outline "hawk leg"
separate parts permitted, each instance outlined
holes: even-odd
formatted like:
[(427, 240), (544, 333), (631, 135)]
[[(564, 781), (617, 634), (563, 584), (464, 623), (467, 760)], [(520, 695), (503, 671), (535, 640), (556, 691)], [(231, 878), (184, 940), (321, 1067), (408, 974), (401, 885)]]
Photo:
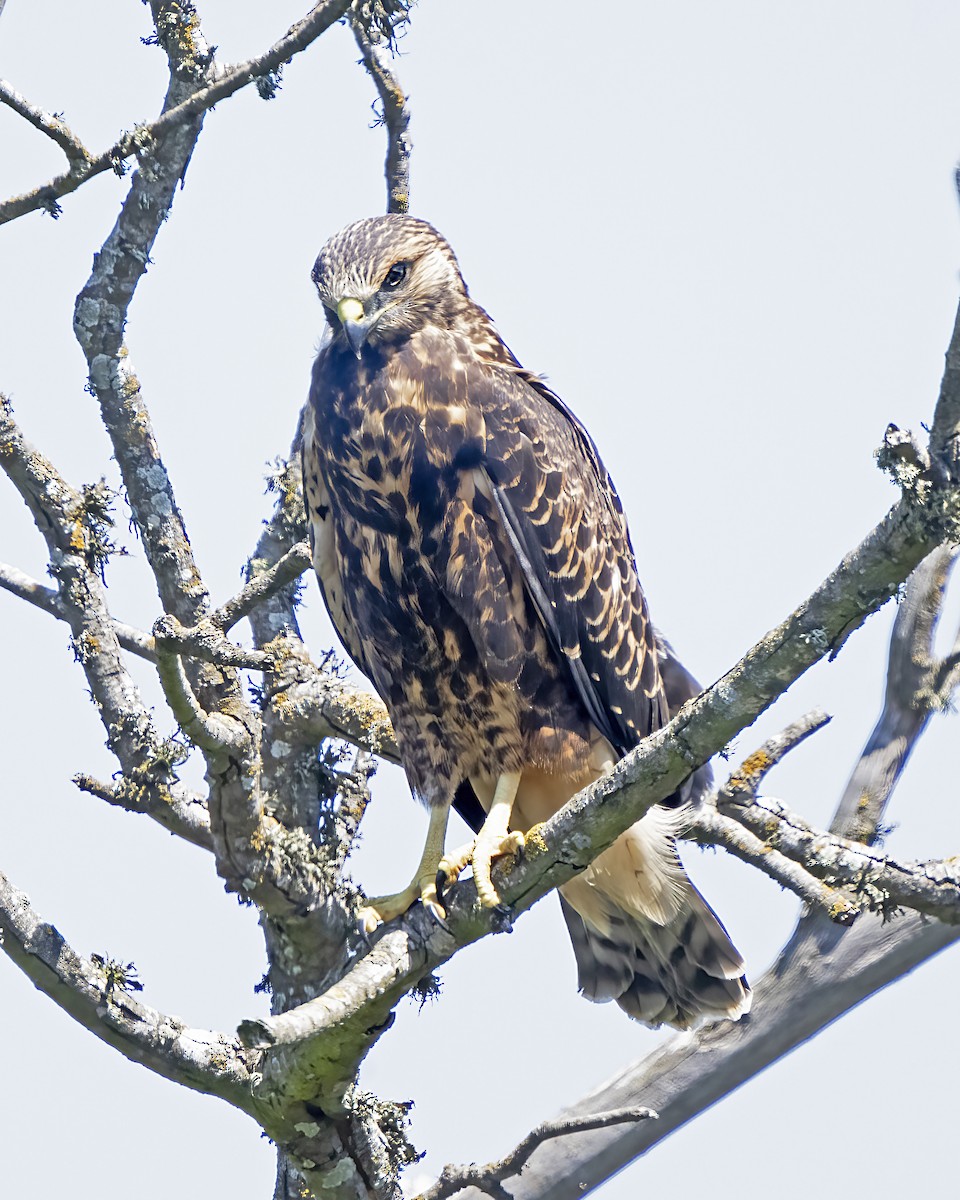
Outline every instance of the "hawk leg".
[(411, 883), (399, 893), (368, 899), (367, 904), (358, 911), (358, 918), (365, 933), (373, 932), (379, 924), (389, 921), (407, 911), (418, 898), (438, 920), (444, 919), (445, 913), (437, 895), (436, 880), (443, 851), (450, 806), (430, 807), (430, 818), (424, 847), (420, 862)]
[(448, 886), (455, 882), (467, 865), (471, 865), (480, 902), (484, 907), (493, 908), (501, 903), (499, 895), (491, 881), (491, 863), (493, 858), (522, 851), (525, 836), (519, 831), (509, 832), (509, 826), (513, 805), (521, 779), (520, 772), (503, 773), (498, 780), (489, 813), (475, 840), (443, 858), (439, 863), (438, 876)]

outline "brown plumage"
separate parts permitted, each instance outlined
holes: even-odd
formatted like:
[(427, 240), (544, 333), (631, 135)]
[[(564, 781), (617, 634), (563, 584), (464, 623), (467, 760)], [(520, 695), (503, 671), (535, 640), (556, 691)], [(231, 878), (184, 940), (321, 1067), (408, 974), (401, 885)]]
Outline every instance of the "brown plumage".
[[(331, 239), (319, 255), (313, 273), (332, 335), (317, 356), (303, 428), (303, 472), (317, 573), (331, 617), (349, 652), (388, 707), (410, 787), (435, 812), (430, 839), (413, 886), (376, 910), (387, 917), (418, 894), (436, 907), (431, 885), (447, 810), (454, 801), (476, 828), (477, 805), (505, 814), (493, 834), (485, 827), (474, 864), (482, 899), (496, 903), (495, 890), (481, 887), (481, 875), (507, 828), (523, 830), (553, 814), (567, 799), (668, 719), (668, 700), (678, 705), (695, 684), (657, 636), (649, 619), (620, 502), (588, 433), (554, 393), (516, 361), (485, 312), (471, 300), (449, 245), (425, 222), (393, 215), (356, 222)], [(740, 1015), (749, 1005), (742, 961), (716, 918), (685, 875), (674, 848), (675, 814), (657, 807), (561, 891), (585, 996), (613, 1000), (645, 1022), (686, 1027), (701, 1014)]]

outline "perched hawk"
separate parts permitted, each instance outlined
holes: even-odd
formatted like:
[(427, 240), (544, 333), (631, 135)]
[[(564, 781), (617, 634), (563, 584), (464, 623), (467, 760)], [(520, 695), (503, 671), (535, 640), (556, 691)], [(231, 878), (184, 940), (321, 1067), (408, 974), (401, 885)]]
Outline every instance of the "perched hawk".
[[(303, 429), (303, 479), (317, 572), (327, 607), (348, 652), (384, 699), (411, 789), (431, 810), (427, 844), (411, 885), (400, 894), (371, 901), (367, 927), (400, 913), (417, 898), (442, 914), (435, 886), (438, 868), (451, 880), (470, 862), (483, 904), (499, 903), (489, 875), (491, 858), (522, 846), (524, 830), (546, 819), (669, 718), (669, 710), (699, 690), (651, 625), (619, 499), (587, 431), (542, 380), (522, 367), (501, 339), (487, 314), (470, 299), (452, 249), (427, 222), (392, 214), (358, 221), (331, 238), (312, 270), (331, 334), (316, 359)], [(703, 1014), (740, 1016), (751, 999), (740, 957), (719, 921), (686, 876), (675, 849), (676, 814), (657, 806), (560, 891), (585, 996), (598, 1001), (614, 999), (628, 1014), (650, 1024), (686, 1027)], [(480, 831), (475, 843), (444, 860), (444, 837), (451, 803)]]

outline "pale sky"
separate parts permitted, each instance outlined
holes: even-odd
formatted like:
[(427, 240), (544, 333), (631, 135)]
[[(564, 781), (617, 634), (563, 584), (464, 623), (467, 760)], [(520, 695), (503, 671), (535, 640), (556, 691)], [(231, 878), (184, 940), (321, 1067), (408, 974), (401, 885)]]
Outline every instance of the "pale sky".
[[(592, 431), (623, 498), (652, 615), (706, 684), (801, 601), (896, 499), (872, 458), (888, 421), (918, 430), (931, 416), (957, 300), (960, 220), (952, 173), (960, 151), (960, 7), (944, 0), (803, 3), (616, 0), (595, 7), (567, 2), (420, 0), (397, 67), (413, 105), (413, 208), (450, 238), (472, 291), (526, 366), (543, 373)], [(205, 578), (218, 603), (234, 592), (269, 505), (262, 484), (266, 463), (289, 446), (323, 319), (308, 273), (320, 244), (346, 222), (383, 209), (383, 131), (369, 129), (373, 91), (348, 32), (338, 26), (286, 68), (279, 98), (264, 104), (250, 88), (208, 115), (198, 148), (132, 309), (127, 339)], [(252, 991), (266, 964), (254, 914), (223, 894), (209, 856), (75, 790), (69, 777), (115, 769), (61, 624), (0, 593), (6, 676), (0, 866), (77, 950), (135, 961), (150, 1004), (195, 1024), (229, 1030), (266, 1007)], [(954, 949), (871, 1001), (665, 1142), (594, 1194), (608, 1200), (651, 1194), (731, 1196), (806, 1200), (813, 1186), (868, 1191), (879, 1199), (955, 1180), (954, 1089), (960, 1058), (952, 1017), (960, 960)], [(413, 1135), (431, 1179), (444, 1163), (499, 1158), (529, 1129), (668, 1038), (576, 996), (574, 960), (552, 897), (502, 936), (467, 950), (443, 971), (443, 998), (420, 1011), (408, 1002), (365, 1064), (361, 1083), (388, 1098), (415, 1100)], [(2, 1094), (0, 1196), (60, 1194), (99, 1200), (135, 1177), (138, 1200), (209, 1194), (256, 1200), (272, 1195), (274, 1152), (247, 1118), (132, 1065), (74, 1024), (0, 956)], [(34, 213), (0, 230), (0, 382), (27, 433), (75, 485), (116, 474), (71, 328), (72, 305), (128, 185), (106, 174), (64, 200), (59, 222)], [(138, 41), (149, 32), (149, 10), (132, 1), (9, 0), (0, 17), (0, 76), (65, 120), (96, 151), (159, 110), (166, 59)], [(736, 741), (737, 756), (816, 704), (836, 718), (769, 778), (770, 792), (825, 825), (880, 706), (889, 607)], [(890, 851), (901, 857), (941, 857), (958, 852), (956, 715), (934, 721), (896, 793)], [(759, 978), (791, 930), (797, 904), (768, 880), (731, 859), (686, 846), (684, 859)], [(406, 883), (425, 828), (397, 770), (382, 769), (355, 874), (371, 893)], [(227, 62), (262, 51), (310, 6), (304, 1), (198, 0), (206, 35)], [(59, 149), (0, 107), (0, 193), (20, 192), (63, 169)], [(115, 616), (148, 629), (158, 613), (148, 574), (122, 514), (117, 538), (132, 551), (107, 573)], [(0, 481), (0, 558), (44, 579), (44, 545), (13, 489)], [(316, 658), (334, 639), (311, 580), (302, 625)], [(133, 669), (159, 705), (147, 665)]]

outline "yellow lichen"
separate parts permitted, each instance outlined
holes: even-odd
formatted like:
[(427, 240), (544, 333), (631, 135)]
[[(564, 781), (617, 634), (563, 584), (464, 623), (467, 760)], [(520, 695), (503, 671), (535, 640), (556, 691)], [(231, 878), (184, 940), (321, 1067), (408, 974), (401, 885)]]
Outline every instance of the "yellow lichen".
[(532, 827), (525, 835), (524, 846), (524, 852), (527, 857), (532, 857), (538, 854), (543, 853), (547, 850), (547, 845), (542, 833), (543, 823), (538, 823)]
[(739, 774), (748, 777), (756, 775), (766, 770), (773, 765), (772, 760), (766, 752), (762, 749), (756, 751), (745, 760), (741, 765)]

